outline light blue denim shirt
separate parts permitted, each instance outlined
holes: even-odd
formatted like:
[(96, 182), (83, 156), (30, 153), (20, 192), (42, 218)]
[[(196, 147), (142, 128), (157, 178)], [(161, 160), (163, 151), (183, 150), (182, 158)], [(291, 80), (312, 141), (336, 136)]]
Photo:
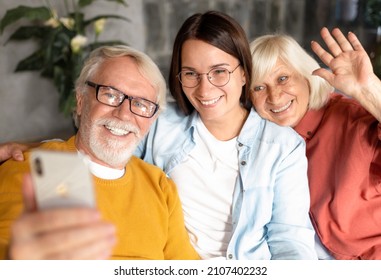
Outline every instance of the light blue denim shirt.
[[(316, 253), (314, 249), (314, 231), (309, 220), (309, 194), (307, 174), (307, 163), (304, 140), (292, 129), (287, 127), (282, 127), (263, 119), (252, 109), (238, 137), (239, 175), (235, 186), (232, 209), (233, 229), (233, 234), (226, 253), (227, 259), (255, 259), (259, 260), (278, 259), (317, 259)], [(193, 134), (195, 129), (196, 112), (186, 117), (172, 104), (168, 104), (167, 110), (161, 114), (151, 128), (149, 133), (136, 151), (136, 155), (148, 162), (161, 167), (167, 174), (188, 155), (195, 145)]]

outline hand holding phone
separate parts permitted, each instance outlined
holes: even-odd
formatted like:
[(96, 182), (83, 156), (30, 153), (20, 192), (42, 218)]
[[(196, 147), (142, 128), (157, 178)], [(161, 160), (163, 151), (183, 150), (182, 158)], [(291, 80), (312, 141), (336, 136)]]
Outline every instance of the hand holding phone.
[(76, 153), (63, 152), (59, 151), (39, 150), (33, 150), (31, 153), (30, 162), (32, 178), (35, 190), (35, 195), (38, 209), (43, 209), (63, 207), (95, 207), (95, 199), (93, 187), (93, 181), (92, 176), (83, 157)]

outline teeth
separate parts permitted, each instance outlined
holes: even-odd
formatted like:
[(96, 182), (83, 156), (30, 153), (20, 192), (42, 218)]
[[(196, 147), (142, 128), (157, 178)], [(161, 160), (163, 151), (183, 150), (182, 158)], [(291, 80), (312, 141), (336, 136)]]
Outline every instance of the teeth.
[(275, 113), (279, 113), (283, 111), (284, 111), (290, 107), (293, 101), (292, 100), (290, 101), (284, 106), (278, 109), (271, 109), (271, 111)]
[(205, 101), (199, 101), (204, 105), (211, 105), (217, 103), (217, 101), (222, 97), (219, 97), (211, 100)]
[(111, 127), (106, 125), (105, 127), (110, 130), (111, 133), (118, 136), (122, 136), (128, 134), (129, 132), (129, 131), (122, 129), (114, 127)]

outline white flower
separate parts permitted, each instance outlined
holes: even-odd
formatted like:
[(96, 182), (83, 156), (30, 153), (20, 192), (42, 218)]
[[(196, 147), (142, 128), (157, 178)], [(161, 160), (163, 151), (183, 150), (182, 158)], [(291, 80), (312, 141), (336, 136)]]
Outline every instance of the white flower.
[(60, 21), (67, 29), (72, 30), (73, 30), (75, 24), (75, 20), (72, 18), (62, 17), (61, 16)]
[(73, 53), (78, 53), (81, 49), (83, 47), (87, 44), (88, 38), (84, 36), (79, 34), (72, 38), (71, 43), (71, 48)]
[(46, 26), (49, 26), (53, 28), (57, 28), (60, 24), (58, 20), (57, 19), (57, 12), (55, 10), (51, 10), (51, 15), (52, 15), (50, 19), (44, 22), (45, 27)]
[(52, 17), (53, 18), (51, 18), (48, 20), (44, 22), (45, 27), (46, 26), (49, 26), (53, 28), (57, 28), (60, 24), (58, 20)]
[(99, 19), (94, 22), (94, 26), (96, 35), (99, 35), (104, 29), (104, 25), (105, 27), (106, 19), (104, 18), (100, 18), (102, 19)]

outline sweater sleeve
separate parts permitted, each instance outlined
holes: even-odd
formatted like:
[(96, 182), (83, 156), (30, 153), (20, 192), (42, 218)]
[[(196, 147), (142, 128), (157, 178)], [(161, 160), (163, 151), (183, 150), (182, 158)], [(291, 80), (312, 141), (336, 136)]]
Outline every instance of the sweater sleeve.
[(10, 229), (13, 221), (19, 217), (23, 208), (23, 202), (21, 190), (21, 183), (23, 174), (27, 172), (28, 168), (28, 161), (21, 162), (17, 162), (13, 160), (9, 160), (0, 166), (0, 259), (6, 259), (10, 236)]
[(161, 184), (162, 187), (167, 196), (167, 203), (169, 216), (168, 227), (168, 236), (166, 245), (164, 251), (165, 259), (175, 259), (179, 260), (190, 259), (200, 259), (200, 258), (191, 244), (188, 233), (184, 225), (183, 213), (180, 200), (177, 191), (176, 187), (173, 181), (167, 177), (163, 177)]

